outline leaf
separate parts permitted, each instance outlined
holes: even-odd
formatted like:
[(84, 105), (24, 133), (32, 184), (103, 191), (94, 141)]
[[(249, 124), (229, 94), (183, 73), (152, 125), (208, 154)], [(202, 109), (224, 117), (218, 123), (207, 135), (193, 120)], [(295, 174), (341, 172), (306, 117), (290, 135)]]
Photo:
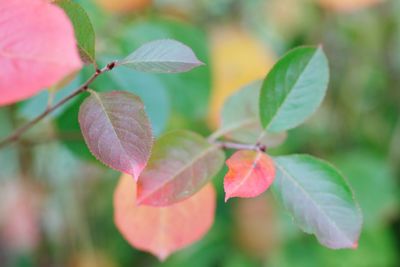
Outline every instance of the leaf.
[(216, 197), (214, 187), (209, 183), (197, 193), (190, 198), (167, 207), (161, 207), (139, 206), (135, 201), (136, 186), (132, 178), (127, 175), (123, 175), (120, 180), (114, 194), (114, 217), (115, 223), (120, 232), (131, 245), (141, 250), (147, 251), (155, 255), (162, 261), (166, 259), (170, 254), (189, 245), (203, 237), (205, 233), (209, 230), (214, 221)]
[(9, 0), (0, 2), (0, 44), (0, 63), (1, 67), (0, 78), (0, 105), (6, 105), (31, 97), (43, 89), (52, 85), (58, 82), (67, 75), (81, 68), (82, 65), (76, 48), (73, 28), (68, 18), (60, 8), (51, 4), (47, 1), (29, 0)]
[[(211, 84), (211, 68), (196, 68), (189, 72), (167, 75), (161, 75), (150, 73), (146, 75), (160, 80), (167, 90), (171, 102), (172, 114), (169, 126), (175, 129), (186, 128), (198, 129), (198, 121), (203, 121), (206, 115), (209, 104)], [(187, 22), (179, 21), (175, 19), (157, 18), (149, 19), (140, 21), (136, 21), (127, 25), (121, 34), (125, 37), (119, 43), (124, 54), (130, 53), (133, 47), (139, 47), (141, 44), (158, 39), (172, 38), (180, 41), (189, 46), (195, 53), (200, 58), (208, 65), (209, 63), (209, 56), (207, 35), (200, 29)]]
[(187, 131), (173, 131), (161, 137), (155, 142), (151, 156), (146, 167), (141, 174), (138, 181), (137, 201), (140, 204), (155, 206), (166, 206), (183, 200), (193, 195), (205, 185), (221, 169), (224, 159), (224, 153), (215, 145), (211, 145), (200, 135)]
[(323, 7), (330, 10), (342, 12), (356, 11), (357, 10), (375, 5), (381, 3), (385, 2), (385, 0), (318, 0), (319, 4)]
[[(158, 137), (165, 129), (171, 114), (171, 105), (170, 100), (166, 86), (158, 75), (137, 72), (126, 68), (117, 68), (96, 80), (96, 85), (94, 85), (97, 91), (109, 91), (109, 88), (116, 88), (119, 90), (127, 91), (135, 94), (139, 96), (145, 105), (147, 114), (152, 124), (153, 135)], [(112, 60), (111, 58), (109, 59), (100, 59), (100, 65), (105, 65)]]
[(123, 60), (117, 62), (117, 65), (124, 65), (138, 71), (156, 73), (173, 73), (186, 72), (204, 63), (200, 62), (191, 49), (185, 45), (177, 41), (169, 39), (163, 39), (150, 42), (143, 45)]
[(287, 133), (281, 133), (276, 134), (272, 133), (265, 133), (260, 123), (259, 114), (259, 108), (258, 104), (261, 87), (261, 81), (256, 81), (244, 87), (229, 97), (225, 103), (224, 103), (221, 115), (221, 127), (212, 135), (216, 137), (223, 135), (225, 138), (239, 142), (251, 144), (255, 144), (257, 141), (269, 147), (275, 147), (281, 144), (286, 139)]
[(357, 199), (363, 212), (363, 228), (375, 229), (388, 223), (388, 218), (394, 216), (398, 216), (399, 212), (399, 189), (396, 183), (396, 179), (393, 168), (387, 160), (385, 155), (378, 153), (374, 153), (362, 147), (361, 150), (351, 149), (350, 153), (339, 153), (333, 158), (335, 163), (346, 176), (351, 184)]
[(70, 0), (57, 0), (55, 3), (63, 9), (70, 19), (73, 25), (77, 42), (77, 43), (82, 60), (86, 63), (91, 63), (95, 62), (95, 34), (94, 29), (89, 17), (84, 9), (78, 4)]
[(306, 232), (315, 234), (320, 243), (330, 248), (336, 249), (343, 248), (356, 248), (361, 229), (362, 221), (362, 217), (360, 209), (354, 198), (350, 187), (338, 171), (331, 165), (323, 161), (307, 155), (289, 155), (274, 158), (277, 171), (275, 182), (276, 188), (285, 206), (301, 229)]
[(226, 162), (229, 169), (228, 173), (224, 176), (225, 203), (229, 198), (236, 197), (251, 198), (259, 195), (268, 189), (275, 177), (275, 167), (271, 158), (265, 154), (261, 152), (246, 150), (241, 150), (234, 153)]
[(152, 136), (150, 123), (144, 110), (144, 106), (140, 98), (131, 93), (125, 92), (115, 91), (107, 93), (97, 93), (92, 91), (90, 96), (82, 103), (79, 113), (79, 122), (85, 141), (89, 148), (96, 158), (108, 166), (119, 171), (130, 174), (137, 180), (149, 157), (152, 144)]
[(301, 47), (291, 51), (276, 63), (265, 79), (262, 86), (259, 103), (260, 107), (260, 116), (262, 125), (264, 129), (270, 132), (279, 132), (293, 128), (304, 122), (316, 110), (323, 100), (327, 88), (329, 77), (329, 70), (327, 60), (325, 55), (321, 48)]
[[(210, 29), (210, 44), (211, 68), (213, 80), (212, 89), (209, 107), (208, 118), (209, 125), (214, 129), (219, 126), (221, 109), (227, 98), (237, 90), (255, 80), (262, 79), (277, 60), (272, 48), (265, 42), (263, 42), (250, 31), (245, 29), (234, 22), (234, 23), (219, 25), (214, 25)], [(256, 102), (258, 106), (258, 95)]]

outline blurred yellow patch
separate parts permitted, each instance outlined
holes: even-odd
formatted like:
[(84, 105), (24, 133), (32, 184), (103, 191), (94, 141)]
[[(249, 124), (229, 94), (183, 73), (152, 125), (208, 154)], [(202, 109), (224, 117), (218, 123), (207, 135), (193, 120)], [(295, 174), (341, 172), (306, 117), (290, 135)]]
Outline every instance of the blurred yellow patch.
[(336, 11), (341, 11), (343, 12), (348, 11), (352, 11), (363, 8), (367, 7), (380, 3), (384, 2), (384, 0), (317, 0), (321, 6), (327, 9), (333, 10)]
[(208, 121), (209, 125), (214, 129), (218, 127), (220, 120), (220, 112), (223, 104), (227, 97), (244, 85), (255, 80), (264, 78), (268, 71), (275, 61), (275, 57), (271, 49), (263, 44), (249, 33), (238, 27), (230, 26), (216, 27), (211, 33), (211, 62), (213, 74), (213, 84)]
[(106, 11), (108, 12), (115, 13), (127, 13), (137, 11), (139, 11), (151, 5), (152, 1), (153, 0), (95, 0), (96, 4)]
[(72, 257), (69, 261), (68, 267), (115, 267), (117, 266), (109, 256), (100, 251), (94, 251), (90, 252), (83, 252), (79, 253)]
[(265, 15), (264, 16), (266, 23), (276, 31), (278, 35), (282, 36), (285, 38), (291, 38), (303, 29), (308, 27), (307, 24), (307, 20), (310, 15), (310, 0), (269, 0), (264, 2)]

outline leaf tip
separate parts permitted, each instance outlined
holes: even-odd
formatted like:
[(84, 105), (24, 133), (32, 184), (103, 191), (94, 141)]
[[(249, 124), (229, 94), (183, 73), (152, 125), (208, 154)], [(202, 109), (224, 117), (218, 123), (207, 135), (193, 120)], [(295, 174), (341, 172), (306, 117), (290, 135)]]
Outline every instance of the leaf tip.
[(356, 241), (352, 244), (351, 249), (355, 249), (353, 250), (357, 249), (359, 244), (358, 241)]
[(159, 251), (154, 254), (157, 257), (160, 262), (164, 262), (168, 257), (171, 254), (168, 251), (164, 250), (160, 251)]
[(200, 60), (198, 59), (197, 58), (196, 66), (205, 66), (206, 64)]

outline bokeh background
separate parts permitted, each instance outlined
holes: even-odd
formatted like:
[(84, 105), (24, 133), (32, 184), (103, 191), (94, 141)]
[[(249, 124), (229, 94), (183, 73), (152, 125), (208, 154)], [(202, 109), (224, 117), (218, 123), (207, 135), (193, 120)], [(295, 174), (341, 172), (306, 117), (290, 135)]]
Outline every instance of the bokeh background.
[[(227, 267), (252, 266), (332, 266), (373, 267), (400, 266), (400, 219), (399, 215), (400, 149), (400, 0), (167, 0), (79, 0), (92, 20), (96, 33), (97, 56), (99, 65), (128, 54), (144, 42), (161, 38), (177, 39), (190, 46), (207, 65), (185, 74), (167, 75), (144, 74), (118, 69), (103, 76), (94, 83), (93, 89), (100, 91), (115, 89), (132, 91), (140, 96), (145, 102), (156, 136), (171, 129), (186, 128), (199, 132), (206, 136), (218, 127), (219, 112), (226, 97), (248, 82), (262, 78), (281, 55), (295, 46), (322, 44), (330, 60), (331, 76), (329, 92), (321, 108), (307, 123), (289, 133), (286, 142), (278, 148), (270, 150), (270, 154), (309, 153), (331, 161), (347, 176), (363, 211), (364, 224), (358, 250), (335, 251), (324, 248), (313, 237), (300, 232), (269, 191), (256, 199), (233, 199), (224, 204), (222, 180), (225, 169), (214, 180), (218, 193), (216, 221), (207, 235), (199, 242), (173, 255), (163, 264), (149, 254), (137, 251), (124, 240), (113, 223), (113, 193), (120, 174), (101, 165), (90, 155), (80, 135), (77, 114), (82, 98), (74, 100), (27, 133), (21, 141), (0, 151), (0, 266), (70, 266), (79, 267), (158, 266), (185, 267), (222, 266)], [(22, 123), (34, 117), (46, 107), (49, 94), (44, 92), (32, 98), (14, 105), (0, 108), (0, 138)], [(90, 75), (94, 69), (87, 67), (67, 86), (54, 95), (57, 100), (72, 90)]]

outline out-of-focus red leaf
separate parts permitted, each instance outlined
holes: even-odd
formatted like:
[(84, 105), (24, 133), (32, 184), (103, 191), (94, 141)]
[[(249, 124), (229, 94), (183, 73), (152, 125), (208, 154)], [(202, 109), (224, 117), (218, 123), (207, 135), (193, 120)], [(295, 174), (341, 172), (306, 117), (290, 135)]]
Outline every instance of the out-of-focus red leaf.
[(226, 162), (229, 168), (229, 170), (224, 179), (225, 201), (233, 197), (245, 197), (243, 198), (255, 197), (266, 191), (272, 183), (275, 176), (275, 169), (274, 164), (271, 158), (265, 154), (261, 152), (246, 150), (242, 150), (234, 153)]
[(278, 222), (277, 215), (274, 208), (275, 206), (274, 200), (271, 194), (264, 194), (258, 197), (246, 199), (240, 199), (234, 203), (233, 214), (235, 234), (235, 239), (242, 250), (257, 258), (264, 259), (273, 254), (274, 249), (279, 245)]
[(1, 197), (0, 210), (0, 238), (5, 240), (4, 244), (7, 244), (7, 248), (14, 250), (33, 250), (40, 241), (40, 224), (39, 220), (40, 214), (40, 205), (41, 199), (37, 192), (37, 188), (36, 188), (30, 184), (14, 181), (0, 184), (0, 193)]
[(185, 200), (167, 207), (138, 206), (136, 203), (136, 186), (134, 181), (130, 175), (123, 175), (120, 179), (114, 195), (114, 218), (118, 229), (129, 243), (136, 248), (142, 250), (147, 251), (157, 256), (161, 261), (166, 259), (170, 254), (189, 245), (198, 240), (208, 231), (214, 221), (215, 207), (215, 191), (212, 185), (208, 184), (193, 196)]
[(41, 90), (58, 82), (64, 77), (80, 68), (82, 65), (76, 45), (73, 28), (66, 14), (58, 7), (45, 0), (9, 0), (0, 2), (0, 63), (1, 67), (0, 78), (0, 105), (8, 104), (22, 100), (35, 94)]

